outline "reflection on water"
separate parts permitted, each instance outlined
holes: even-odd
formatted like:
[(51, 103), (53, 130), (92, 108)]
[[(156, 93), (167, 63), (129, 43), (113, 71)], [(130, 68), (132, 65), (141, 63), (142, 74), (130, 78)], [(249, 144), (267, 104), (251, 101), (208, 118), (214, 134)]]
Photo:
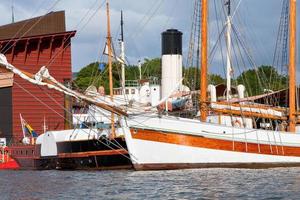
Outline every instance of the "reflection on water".
[(208, 169), (165, 171), (148, 171), (144, 172), (126, 171), (0, 171), (0, 197), (2, 200), (11, 199), (94, 199), (225, 199), (286, 199), (298, 199), (300, 196), (300, 168), (279, 168), (275, 169), (252, 170), (244, 169)]

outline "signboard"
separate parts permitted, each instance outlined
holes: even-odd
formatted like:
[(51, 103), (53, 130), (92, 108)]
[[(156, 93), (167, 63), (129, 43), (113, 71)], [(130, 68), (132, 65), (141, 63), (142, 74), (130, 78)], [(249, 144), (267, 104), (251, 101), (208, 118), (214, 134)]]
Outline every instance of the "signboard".
[(0, 138), (0, 146), (6, 146), (6, 138)]

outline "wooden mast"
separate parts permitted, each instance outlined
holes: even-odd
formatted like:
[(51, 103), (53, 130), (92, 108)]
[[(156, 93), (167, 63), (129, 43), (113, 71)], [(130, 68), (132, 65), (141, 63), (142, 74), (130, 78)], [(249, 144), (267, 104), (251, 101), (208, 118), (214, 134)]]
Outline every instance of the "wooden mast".
[(289, 131), (291, 132), (295, 132), (296, 126), (295, 113), (296, 113), (295, 109), (296, 109), (295, 103), (296, 85), (296, 75), (295, 71), (296, 65), (296, 0), (290, 0), (290, 20), (289, 27), (290, 31), (289, 40), (289, 50), (290, 52), (289, 65), (289, 110), (290, 108), (289, 115)]
[(201, 121), (205, 122), (207, 117), (207, 55), (208, 29), (208, 0), (202, 0), (201, 23), (201, 56), (200, 54), (201, 62), (201, 70), (200, 95), (200, 103)]
[[(110, 25), (110, 21), (109, 4), (109, 0), (106, 1), (107, 13), (107, 39), (108, 57), (109, 75), (109, 82), (110, 96), (112, 103), (113, 101), (113, 86), (112, 69), (112, 49), (111, 40)], [(111, 138), (115, 138), (115, 134), (114, 119), (114, 113), (111, 113)]]

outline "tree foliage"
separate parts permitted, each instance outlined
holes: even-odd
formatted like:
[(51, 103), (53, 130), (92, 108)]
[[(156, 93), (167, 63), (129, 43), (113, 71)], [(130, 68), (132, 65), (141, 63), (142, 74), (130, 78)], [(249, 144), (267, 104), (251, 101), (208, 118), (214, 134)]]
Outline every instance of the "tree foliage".
[(271, 66), (263, 66), (265, 65), (261, 66), (256, 70), (253, 70), (255, 69), (245, 71), (240, 75), (238, 76), (236, 80), (238, 84), (244, 84), (246, 88), (246, 90), (250, 96), (264, 93), (266, 91), (274, 91), (286, 88), (287, 87), (287, 83), (288, 81), (286, 76), (279, 74), (275, 68)]
[[(271, 66), (261, 66), (256, 70), (248, 70), (239, 75), (236, 79), (232, 80), (233, 85), (244, 84), (249, 95), (255, 95), (264, 93), (264, 90), (271, 90), (275, 91), (281, 89), (286, 88), (287, 84), (287, 77), (279, 74), (275, 68)], [(85, 90), (88, 86), (93, 85), (97, 87), (101, 86), (105, 86), (106, 93), (109, 93), (109, 83), (108, 66), (106, 63), (104, 69), (100, 70), (98, 61), (97, 63), (92, 63), (86, 66), (80, 70), (74, 82), (76, 86), (83, 90)], [(141, 67), (142, 75), (142, 79), (151, 79), (154, 77), (161, 79), (161, 58), (155, 58), (153, 59), (145, 59)], [(195, 67), (190, 67), (186, 68), (183, 68), (183, 77), (184, 75), (183, 83), (189, 87), (193, 90), (198, 90), (200, 87), (200, 74), (199, 70)], [(139, 69), (137, 65), (126, 66), (126, 80), (139, 80)], [(121, 66), (117, 63), (113, 63), (113, 87), (120, 87), (120, 82)], [(209, 74), (208, 79), (208, 84), (212, 84), (217, 85), (223, 83), (225, 84), (225, 79), (219, 75), (215, 74)]]
[[(102, 69), (99, 68), (100, 63), (98, 62), (94, 62), (84, 67), (79, 71), (75, 80), (74, 81), (74, 85), (79, 89), (83, 90), (87, 89), (90, 85), (96, 86), (97, 88), (100, 86), (104, 86), (106, 93), (109, 93), (109, 74), (108, 65), (104, 63), (104, 68)], [(113, 81), (113, 87), (119, 87), (120, 83), (120, 65), (116, 63), (112, 63)]]

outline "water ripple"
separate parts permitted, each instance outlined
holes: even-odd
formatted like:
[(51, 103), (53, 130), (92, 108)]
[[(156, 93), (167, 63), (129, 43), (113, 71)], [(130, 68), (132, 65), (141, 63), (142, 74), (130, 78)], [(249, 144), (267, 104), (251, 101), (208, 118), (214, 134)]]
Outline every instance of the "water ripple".
[(187, 170), (165, 171), (147, 171), (143, 172), (129, 171), (0, 171), (0, 187), (1, 199), (6, 200), (12, 200), (69, 199), (139, 199), (240, 199), (298, 199), (300, 196), (300, 168), (278, 168), (276, 169), (261, 169), (257, 170), (241, 169), (207, 169)]

